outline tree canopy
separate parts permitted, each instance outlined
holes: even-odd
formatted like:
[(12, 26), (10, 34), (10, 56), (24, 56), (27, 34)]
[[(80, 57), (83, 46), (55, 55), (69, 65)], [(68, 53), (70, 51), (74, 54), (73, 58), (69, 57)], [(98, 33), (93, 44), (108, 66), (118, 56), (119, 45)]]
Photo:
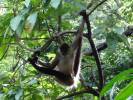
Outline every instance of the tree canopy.
[[(103, 100), (132, 100), (133, 98), (133, 55), (133, 4), (132, 0), (0, 0), (0, 72), (0, 100), (53, 100), (57, 99), (61, 100), (63, 99), (82, 100), (97, 100), (101, 98)], [(85, 17), (85, 26), (83, 31), (83, 35), (81, 65), (81, 75), (80, 79), (77, 83), (77, 87), (73, 89), (63, 86), (56, 82), (53, 77), (41, 73), (36, 70), (33, 66), (29, 64), (28, 60), (35, 52), (39, 50), (40, 52), (39, 58), (44, 62), (48, 63), (52, 61), (56, 55), (58, 49), (62, 42), (67, 42), (65, 43), (71, 44), (75, 35), (78, 30), (83, 17)], [(85, 12), (87, 15), (80, 16), (81, 12)]]

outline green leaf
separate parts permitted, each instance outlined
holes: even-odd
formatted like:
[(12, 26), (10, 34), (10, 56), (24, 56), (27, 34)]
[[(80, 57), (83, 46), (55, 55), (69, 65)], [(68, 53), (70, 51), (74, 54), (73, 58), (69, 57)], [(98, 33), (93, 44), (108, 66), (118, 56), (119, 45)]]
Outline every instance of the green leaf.
[(13, 31), (17, 31), (16, 30), (18, 27), (22, 19), (22, 17), (23, 16), (19, 15), (15, 17), (10, 21), (10, 26)]
[(51, 0), (43, 0), (44, 4), (44, 7), (47, 7), (50, 3)]
[[(0, 59), (1, 61), (3, 58), (3, 54), (4, 56), (6, 52), (5, 52), (7, 48), (8, 50), (8, 46), (6, 45), (0, 45)], [(1, 58), (2, 58), (2, 59), (1, 59)]]
[(29, 8), (25, 8), (22, 10), (20, 10), (22, 11), (18, 14), (24, 17), (22, 17), (24, 20), (25, 15), (28, 14), (28, 13), (30, 9)]
[(21, 21), (16, 31), (17, 35), (18, 34), (22, 33), (24, 24), (24, 21)]
[(4, 94), (0, 94), (0, 100), (4, 100)]
[[(3, 58), (3, 56), (4, 58), (7, 53), (10, 45), (8, 45), (10, 43), (13, 38), (9, 38), (7, 39), (3, 37), (0, 37), (0, 43), (1, 41), (0, 46), (0, 60), (4, 59)], [(4, 44), (8, 44), (6, 45), (2, 45)]]
[(5, 80), (9, 78), (8, 73), (9, 72), (4, 71), (0, 73), (0, 82)]
[(35, 84), (36, 82), (37, 84), (37, 79), (35, 78), (31, 80), (30, 80), (28, 84), (31, 85)]
[(29, 29), (27, 30), (31, 32), (36, 22), (37, 16), (37, 12), (35, 12), (28, 17), (25, 25), (26, 25), (26, 29)]
[(36, 94), (38, 93), (34, 94), (33, 94), (32, 98), (34, 98), (34, 100), (44, 100), (43, 94), (42, 96), (40, 93)]
[(133, 68), (130, 69), (125, 71), (124, 71), (117, 75), (111, 80), (109, 80), (111, 81), (107, 83), (102, 90), (100, 94), (100, 96), (103, 96), (104, 94), (105, 93), (112, 87), (114, 83), (120, 81), (129, 79), (133, 78), (133, 75), (130, 74), (133, 73)]
[(21, 89), (19, 89), (16, 94), (15, 96), (15, 100), (20, 100), (20, 98), (23, 94), (23, 90)]
[(124, 32), (124, 28), (122, 27), (117, 27), (113, 29), (115, 33), (120, 34)]
[(131, 45), (128, 40), (126, 36), (124, 35), (120, 35), (119, 37), (123, 42), (128, 50), (133, 54), (133, 49), (132, 51)]
[(51, 0), (50, 4), (52, 4), (50, 5), (56, 9), (57, 7), (58, 9), (59, 3), (60, 5), (61, 0)]
[(115, 98), (114, 100), (126, 100), (129, 96), (133, 95), (133, 81), (131, 81), (126, 87), (121, 90)]
[(27, 8), (29, 7), (30, 1), (31, 0), (25, 0), (25, 2), (24, 3)]

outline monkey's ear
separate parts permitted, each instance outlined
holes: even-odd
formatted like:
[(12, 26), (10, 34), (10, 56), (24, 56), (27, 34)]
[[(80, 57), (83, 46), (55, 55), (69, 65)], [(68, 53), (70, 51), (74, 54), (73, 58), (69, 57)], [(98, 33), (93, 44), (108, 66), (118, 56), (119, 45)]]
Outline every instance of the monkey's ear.
[(67, 43), (63, 43), (60, 47), (60, 52), (64, 55), (66, 55), (70, 47)]

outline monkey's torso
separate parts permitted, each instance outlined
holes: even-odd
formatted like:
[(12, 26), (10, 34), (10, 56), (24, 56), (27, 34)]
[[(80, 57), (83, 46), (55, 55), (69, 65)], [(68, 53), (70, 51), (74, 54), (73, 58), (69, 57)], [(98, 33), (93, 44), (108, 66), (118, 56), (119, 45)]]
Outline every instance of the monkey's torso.
[[(60, 55), (60, 59), (58, 60), (60, 60), (59, 64), (55, 67), (55, 70), (62, 72), (65, 74), (70, 74), (68, 75), (73, 74), (74, 75), (73, 67), (74, 63), (74, 59), (75, 59), (74, 55), (76, 55), (72, 52), (75, 52), (71, 49), (69, 49), (68, 54), (69, 55), (65, 55), (65, 56), (61, 54)], [(63, 66), (62, 67), (62, 65), (63, 65)]]

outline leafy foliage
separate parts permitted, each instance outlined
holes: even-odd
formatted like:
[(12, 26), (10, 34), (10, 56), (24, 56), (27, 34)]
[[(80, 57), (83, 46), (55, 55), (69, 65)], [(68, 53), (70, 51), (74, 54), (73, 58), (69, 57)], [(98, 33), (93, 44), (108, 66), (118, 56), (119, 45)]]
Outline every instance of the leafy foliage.
[[(43, 75), (36, 71), (32, 66), (28, 64), (27, 60), (31, 55), (34, 51), (43, 45), (56, 34), (60, 31), (62, 32), (68, 30), (77, 30), (80, 22), (79, 12), (87, 8), (87, 12), (91, 12), (95, 7), (102, 0), (38, 0), (1, 0), (0, 3), (0, 72), (0, 100), (33, 100), (31, 99), (37, 100), (54, 99), (61, 96), (73, 93), (75, 91), (66, 88), (60, 85), (54, 81), (53, 77), (49, 76)], [(105, 83), (107, 83), (103, 88), (101, 92), (101, 96), (104, 95), (107, 100), (112, 99), (116, 100), (127, 99), (130, 95), (131, 99), (132, 97), (133, 82), (131, 81), (133, 77), (132, 64), (133, 66), (133, 39), (132, 34), (129, 38), (123, 34), (127, 26), (132, 26), (133, 22), (132, 12), (133, 10), (132, 6), (133, 4), (132, 0), (108, 0), (101, 5), (90, 14), (92, 15), (89, 16), (91, 23), (93, 35), (93, 39), (96, 45), (102, 41), (106, 41), (108, 47), (100, 52), (99, 53), (104, 73)], [(83, 41), (82, 51), (83, 53), (81, 69), (85, 79), (85, 83), (95, 89), (97, 89), (99, 84), (98, 77), (98, 70), (96, 66), (95, 60), (93, 56), (84, 55), (84, 51), (90, 47), (87, 39), (84, 36)], [(49, 62), (54, 58), (57, 51), (59, 45), (60, 45), (59, 41), (55, 40), (50, 45), (46, 50), (41, 53), (40, 59), (45, 62)], [(85, 94), (81, 94), (72, 98), (77, 100), (86, 99), (84, 100), (92, 99), (96, 100), (99, 98), (88, 93)], [(70, 44), (73, 38), (73, 34), (68, 34), (60, 38), (64, 41)], [(82, 90), (84, 87), (79, 83), (76, 89), (78, 91)], [(83, 32), (86, 33), (86, 28)]]

